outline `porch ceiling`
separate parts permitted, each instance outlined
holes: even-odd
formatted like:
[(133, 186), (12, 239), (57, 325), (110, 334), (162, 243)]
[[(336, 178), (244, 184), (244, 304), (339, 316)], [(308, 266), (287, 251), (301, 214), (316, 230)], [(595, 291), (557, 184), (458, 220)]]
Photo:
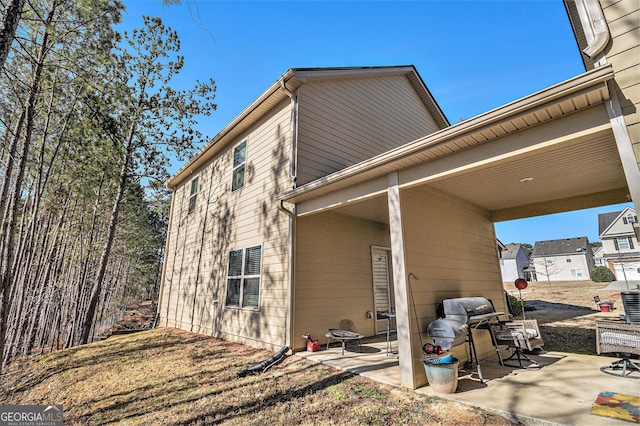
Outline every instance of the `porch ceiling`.
[(298, 214), (302, 215), (329, 209), (342, 213), (384, 223), (388, 222), (385, 175), (398, 171), (400, 187), (405, 189), (420, 185), (429, 185), (487, 210), (495, 222), (624, 202), (628, 190), (617, 147), (605, 107), (609, 95), (605, 81), (612, 77), (610, 71), (599, 69), (575, 78), (407, 145), (363, 164), (359, 164), (283, 194), (280, 198), (297, 204)]
[[(544, 150), (529, 155), (470, 169), (439, 178), (408, 186), (428, 185), (489, 211), (494, 221), (508, 220), (624, 202), (628, 191), (616, 145), (610, 130), (581, 142), (578, 146), (570, 144), (551, 150)], [(383, 223), (388, 223), (387, 195), (383, 193), (353, 202), (342, 202), (333, 204), (335, 212)]]
[(578, 144), (568, 144), (549, 151), (542, 150), (529, 156), (515, 157), (508, 161), (494, 163), (489, 167), (474, 169), (429, 183), (434, 187), (471, 203), (491, 212), (492, 218), (496, 221), (554, 213), (627, 201), (625, 197), (628, 191), (620, 159), (612, 132), (608, 131), (596, 135)]

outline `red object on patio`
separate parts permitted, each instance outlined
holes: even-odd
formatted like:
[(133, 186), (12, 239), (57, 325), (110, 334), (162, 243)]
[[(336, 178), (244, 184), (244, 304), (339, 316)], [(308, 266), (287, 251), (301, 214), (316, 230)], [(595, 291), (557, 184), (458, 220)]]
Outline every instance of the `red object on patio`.
[(517, 278), (514, 283), (515, 287), (519, 290), (524, 290), (526, 287), (527, 289), (528, 284), (526, 280), (521, 278)]
[(611, 308), (611, 305), (607, 303), (601, 303), (600, 305), (599, 303), (600, 310), (603, 312), (610, 312)]
[(308, 341), (307, 344), (307, 351), (314, 352), (319, 351), (320, 347), (320, 344), (318, 340), (317, 339), (313, 339), (313, 341)]

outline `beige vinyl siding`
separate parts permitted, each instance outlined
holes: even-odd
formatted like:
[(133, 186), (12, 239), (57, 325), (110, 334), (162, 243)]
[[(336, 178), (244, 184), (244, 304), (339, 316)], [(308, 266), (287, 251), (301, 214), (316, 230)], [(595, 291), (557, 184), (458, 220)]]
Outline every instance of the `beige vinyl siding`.
[[(410, 282), (423, 341), (431, 341), (426, 332), (428, 324), (436, 319), (436, 307), (443, 299), (460, 297), (481, 296), (492, 301), (497, 311), (505, 312), (504, 297), (494, 227), (487, 212), (426, 185), (405, 190), (401, 192), (407, 273), (413, 272), (419, 279)], [(475, 330), (474, 338), (480, 359), (495, 353), (488, 331)], [(420, 360), (422, 353), (419, 345), (413, 345), (414, 366), (414, 376), (421, 378), (419, 385), (427, 382)], [(413, 342), (420, 342), (413, 309), (409, 307), (410, 324)], [(453, 348), (454, 355), (462, 360), (468, 359), (468, 345), (464, 344)]]
[[(633, 230), (632, 225), (626, 224), (624, 223), (623, 218), (632, 210), (626, 209), (623, 211), (625, 212), (615, 223), (610, 226), (605, 235), (606, 236), (619, 236), (623, 235), (632, 234)], [(633, 213), (635, 217), (635, 213)]]
[[(284, 345), (287, 298), (288, 217), (277, 209), (276, 194), (291, 186), (288, 173), (290, 102), (283, 102), (243, 135), (230, 143), (198, 172), (200, 185), (195, 213), (186, 215), (191, 180), (185, 181), (176, 191), (170, 235), (166, 256), (167, 264), (162, 290), (163, 294), (160, 323), (190, 331), (208, 334), (252, 345), (271, 349)], [(242, 249), (262, 245), (262, 254), (259, 309), (254, 310), (225, 307), (229, 250)], [(233, 147), (247, 139), (247, 158), (244, 187), (231, 193)]]
[(371, 246), (386, 246), (390, 245), (388, 227), (385, 225), (330, 212), (299, 218), (297, 223), (294, 331), (293, 349), (303, 349), (307, 343), (300, 336), (309, 333), (323, 343), (327, 341), (325, 334), (329, 328), (338, 328), (341, 319), (349, 319), (353, 321), (357, 330), (366, 336), (375, 335), (374, 320), (366, 318), (366, 312), (374, 309), (372, 278)]
[(638, 42), (640, 38), (640, 3), (636, 0), (601, 0), (602, 8), (610, 30), (612, 40), (605, 51), (607, 62), (612, 64), (616, 73), (616, 81), (620, 88), (621, 93), (619, 97), (637, 161), (640, 166), (640, 47)]
[(304, 184), (353, 164), (360, 162), (393, 148), (437, 131), (438, 127), (406, 77), (401, 75), (361, 78), (348, 78), (323, 81), (309, 81), (299, 89), (298, 138), (298, 184)]

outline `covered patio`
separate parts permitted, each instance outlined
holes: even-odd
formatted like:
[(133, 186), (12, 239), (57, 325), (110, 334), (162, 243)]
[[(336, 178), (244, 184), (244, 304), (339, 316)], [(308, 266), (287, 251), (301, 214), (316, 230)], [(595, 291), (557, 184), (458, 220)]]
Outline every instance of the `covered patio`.
[[(294, 350), (306, 347), (301, 335), (322, 336), (344, 318), (352, 320), (360, 333), (370, 337), (379, 333), (374, 302), (372, 259), (381, 258), (388, 266), (390, 299), (396, 311), (399, 359), (383, 361), (387, 374), (399, 367), (399, 386), (416, 389), (427, 383), (421, 362), (421, 341), (430, 341), (425, 333), (427, 325), (436, 318), (436, 305), (446, 298), (482, 296), (493, 302), (496, 311), (506, 312), (493, 222), (502, 221), (612, 204), (628, 201), (629, 189), (621, 161), (614, 127), (617, 119), (608, 110), (610, 104), (609, 81), (614, 77), (611, 67), (603, 66), (501, 107), (279, 195), (280, 201), (295, 204), (295, 241), (291, 340)], [(480, 330), (475, 338), (480, 358), (495, 354), (488, 331)], [(462, 349), (454, 347), (454, 354), (463, 361), (467, 359)]]
[[(590, 414), (592, 404), (601, 391), (613, 391), (632, 395), (637, 394), (638, 380), (608, 375), (600, 371), (600, 367), (611, 364), (616, 358), (556, 352), (549, 352), (531, 357), (545, 364), (541, 369), (522, 369), (500, 365), (496, 354), (480, 359), (484, 382), (480, 382), (475, 367), (461, 364), (457, 391), (452, 394), (436, 394), (427, 386), (416, 389), (417, 393), (444, 398), (495, 412), (513, 421), (528, 425), (555, 425), (559, 424), (592, 425), (623, 425), (629, 422)], [(400, 369), (398, 357), (386, 355), (386, 340), (378, 337), (363, 340), (361, 353), (357, 344), (350, 345), (343, 357), (339, 346), (317, 352), (298, 352), (298, 356), (354, 373), (391, 386), (400, 387)]]

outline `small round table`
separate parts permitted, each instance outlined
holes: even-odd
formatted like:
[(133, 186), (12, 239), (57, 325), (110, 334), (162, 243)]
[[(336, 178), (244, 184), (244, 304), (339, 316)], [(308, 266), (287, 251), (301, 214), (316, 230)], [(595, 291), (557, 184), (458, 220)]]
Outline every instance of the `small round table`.
[(327, 346), (327, 350), (329, 349), (329, 345), (332, 339), (335, 340), (341, 341), (342, 349), (342, 355), (344, 355), (345, 346), (347, 341), (358, 340), (360, 351), (362, 353), (361, 340), (364, 336), (360, 334), (347, 330), (334, 329), (330, 329), (325, 335), (328, 339)]

